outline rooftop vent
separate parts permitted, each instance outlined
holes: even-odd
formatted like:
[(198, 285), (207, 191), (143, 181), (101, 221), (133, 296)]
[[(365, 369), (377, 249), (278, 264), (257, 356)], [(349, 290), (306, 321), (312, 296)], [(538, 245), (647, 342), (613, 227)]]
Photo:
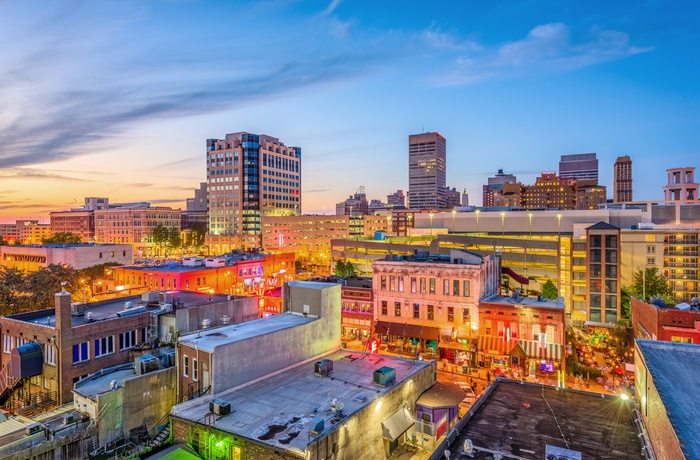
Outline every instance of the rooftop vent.
[(226, 325), (230, 324), (230, 316), (228, 315), (223, 315), (221, 318), (221, 323), (222, 325)]
[(63, 418), (64, 424), (67, 425), (73, 423), (75, 419), (74, 418), (74, 414), (70, 413), (71, 414), (66, 414)]
[(115, 380), (111, 380), (110, 383), (110, 390), (113, 390), (117, 389), (117, 381)]
[(310, 426), (310, 431), (313, 435), (317, 435), (323, 431), (324, 429), (324, 419), (320, 417), (317, 417), (312, 419)]
[(220, 399), (213, 399), (209, 404), (210, 412), (221, 416), (229, 414), (231, 411), (231, 407), (230, 402)]
[(333, 370), (333, 361), (328, 359), (323, 359), (318, 361), (314, 365), (314, 371), (315, 375), (323, 377), (330, 376)]
[(26, 426), (25, 429), (25, 433), (27, 436), (41, 432), (42, 426), (40, 423), (36, 422)]
[(664, 299), (659, 297), (652, 297), (650, 300), (651, 304), (655, 305), (660, 308), (666, 308), (666, 304)]
[(85, 321), (88, 322), (93, 322), (94, 320), (93, 312), (87, 312), (85, 315)]
[(74, 302), (76, 303), (71, 303), (71, 315), (74, 316), (83, 316), (85, 313), (85, 309), (86, 311), (87, 304), (83, 302)]
[(206, 329), (210, 327), (211, 327), (211, 320), (206, 318), (201, 321), (201, 325), (202, 329)]

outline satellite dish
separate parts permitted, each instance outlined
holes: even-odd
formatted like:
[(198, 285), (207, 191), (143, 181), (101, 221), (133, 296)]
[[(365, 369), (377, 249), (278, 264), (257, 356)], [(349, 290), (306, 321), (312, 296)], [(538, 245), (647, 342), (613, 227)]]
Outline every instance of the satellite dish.
[(337, 402), (335, 406), (338, 411), (342, 411), (344, 407), (344, 403), (341, 402)]

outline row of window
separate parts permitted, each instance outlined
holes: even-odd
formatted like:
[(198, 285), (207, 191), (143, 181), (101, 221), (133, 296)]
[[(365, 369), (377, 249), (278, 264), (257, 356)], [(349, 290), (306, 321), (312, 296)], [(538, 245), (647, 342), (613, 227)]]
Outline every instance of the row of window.
[[(504, 338), (527, 340), (541, 340), (541, 324), (535, 324), (531, 325), (515, 322), (507, 323), (500, 321), (496, 323), (496, 336)], [(545, 328), (545, 333), (547, 343), (555, 343), (555, 325), (547, 325)], [(484, 320), (484, 331), (487, 336), (493, 335), (493, 326), (491, 320)]]
[[(470, 297), (470, 280), (446, 279), (442, 279), (442, 295), (447, 296), (457, 296)], [(409, 277), (410, 287), (410, 292), (414, 293), (429, 294), (436, 294), (436, 278), (414, 277)], [(393, 276), (381, 275), (380, 280), (380, 290), (387, 291), (387, 278), (388, 280), (388, 291), (404, 292), (405, 288), (404, 284), (405, 276)]]
[[(115, 343), (114, 336), (108, 336), (94, 340), (93, 345), (93, 358), (98, 358), (113, 354), (115, 351)], [(72, 363), (76, 364), (88, 361), (90, 357), (89, 342), (86, 341), (73, 345), (72, 356)], [(122, 351), (135, 347), (139, 342), (137, 339), (139, 334), (137, 330), (133, 330), (118, 334), (119, 339), (118, 350)], [(141, 328), (140, 335), (141, 342), (147, 341), (147, 328)]]
[[(21, 337), (15, 337), (8, 335), (3, 335), (3, 352), (9, 354), (13, 348), (16, 348), (30, 342), (30, 341)], [(53, 344), (48, 344), (43, 346), (44, 352), (45, 364), (56, 365), (56, 348)]]
[[(421, 319), (421, 307), (419, 303), (413, 303), (410, 314), (413, 319)], [(435, 319), (435, 305), (426, 305), (425, 314), (426, 319), (431, 320)], [(394, 304), (394, 317), (409, 316), (407, 315), (402, 315), (402, 303), (397, 300)], [(449, 306), (447, 308), (447, 322), (454, 322), (455, 307)], [(388, 316), (388, 301), (381, 301), (381, 314), (384, 316)], [(470, 313), (469, 308), (462, 308), (462, 317), (464, 322), (469, 321), (470, 317)], [(408, 306), (406, 306), (406, 310), (408, 310)]]

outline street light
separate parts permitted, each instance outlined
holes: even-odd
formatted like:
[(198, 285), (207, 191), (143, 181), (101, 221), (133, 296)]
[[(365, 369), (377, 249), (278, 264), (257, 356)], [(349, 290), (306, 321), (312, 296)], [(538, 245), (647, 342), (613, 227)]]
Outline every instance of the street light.
[(505, 212), (501, 212), (502, 228), (502, 236), (504, 236), (504, 226)]
[(456, 232), (455, 231), (455, 219), (456, 211), (454, 208), (452, 211), (452, 233)]
[(533, 215), (530, 211), (530, 213), (528, 213), (529, 221), (529, 235), (531, 239), (532, 233), (532, 219)]
[(433, 218), (434, 214), (431, 212), (430, 214), (429, 212), (430, 222), (430, 235), (432, 238), (433, 232)]
[(480, 210), (475, 210), (476, 216), (476, 233), (478, 233), (479, 225), (479, 218)]
[(213, 289), (209, 289), (208, 294), (209, 292), (209, 302), (213, 301), (212, 300), (212, 296), (214, 292), (214, 290)]

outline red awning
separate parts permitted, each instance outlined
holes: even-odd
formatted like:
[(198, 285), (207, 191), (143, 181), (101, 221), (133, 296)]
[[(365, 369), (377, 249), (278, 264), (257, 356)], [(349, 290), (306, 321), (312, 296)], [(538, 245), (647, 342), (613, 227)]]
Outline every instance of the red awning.
[(488, 354), (492, 354), (507, 355), (518, 343), (518, 341), (513, 339), (506, 341), (503, 337), (485, 336), (480, 336), (478, 342), (478, 350)]

